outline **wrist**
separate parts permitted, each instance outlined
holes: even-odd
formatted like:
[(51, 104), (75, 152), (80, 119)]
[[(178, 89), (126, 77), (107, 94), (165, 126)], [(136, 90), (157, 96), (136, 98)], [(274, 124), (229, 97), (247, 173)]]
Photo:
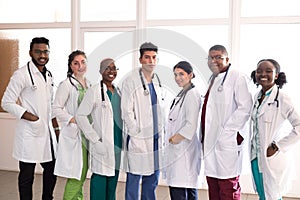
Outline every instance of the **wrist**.
[(274, 141), (271, 145), (271, 147), (272, 147), (274, 151), (278, 151), (278, 148), (275, 142)]

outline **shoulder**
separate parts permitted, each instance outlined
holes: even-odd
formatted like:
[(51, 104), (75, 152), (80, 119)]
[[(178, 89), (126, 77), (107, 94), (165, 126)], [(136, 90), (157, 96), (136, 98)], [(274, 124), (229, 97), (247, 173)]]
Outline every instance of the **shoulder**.
[(188, 91), (186, 95), (186, 98), (198, 100), (198, 98), (200, 102), (200, 92), (198, 88), (194, 87)]
[(133, 86), (137, 84), (138, 84), (139, 78), (140, 80), (139, 69), (141, 68), (136, 68), (138, 69), (134, 69), (130, 72), (128, 74), (122, 82), (122, 88), (124, 85), (127, 86), (132, 85)]
[(68, 78), (66, 78), (66, 79), (60, 82), (58, 87), (61, 88), (65, 88), (70, 89), (72, 85), (71, 84)]

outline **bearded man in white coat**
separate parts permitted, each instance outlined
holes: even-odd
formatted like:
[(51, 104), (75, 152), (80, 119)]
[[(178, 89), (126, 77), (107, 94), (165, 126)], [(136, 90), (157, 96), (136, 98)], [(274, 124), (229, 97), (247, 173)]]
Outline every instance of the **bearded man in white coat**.
[(210, 200), (236, 200), (240, 199), (240, 194), (241, 188), (239, 184), (239, 178), (242, 168), (242, 151), (245, 135), (241, 132), (249, 118), (252, 105), (252, 97), (248, 87), (248, 82), (246, 76), (233, 69), (230, 65), (227, 51), (225, 47), (221, 45), (216, 45), (210, 48), (208, 58), (208, 66), (213, 73), (210, 82), (203, 104), (201, 118), (201, 125), (203, 148), (203, 155), (205, 168), (204, 172), (207, 180)]
[(30, 44), (29, 56), (33, 59), (24, 66), (15, 71), (7, 87), (2, 100), (2, 108), (16, 117), (17, 121), (13, 152), (13, 157), (19, 161), (19, 167), (20, 171), (18, 181), (20, 199), (25, 200), (32, 200), (32, 187), (34, 179), (34, 172), (36, 163), (40, 163), (43, 169), (43, 189), (42, 200), (48, 200), (53, 199), (53, 192), (57, 177), (53, 174), (55, 162), (54, 152), (59, 132), (58, 124), (55, 118), (52, 119), (52, 125), (55, 127), (55, 135), (50, 127), (51, 121), (51, 105), (53, 93), (53, 83), (52, 76), (45, 66), (49, 60), (49, 40), (43, 37), (33, 38)]

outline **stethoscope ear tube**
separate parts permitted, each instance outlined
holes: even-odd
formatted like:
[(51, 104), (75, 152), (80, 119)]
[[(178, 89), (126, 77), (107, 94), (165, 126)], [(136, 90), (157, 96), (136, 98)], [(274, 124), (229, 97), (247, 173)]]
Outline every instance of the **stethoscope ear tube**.
[[(139, 74), (141, 82), (143, 87), (144, 93), (145, 96), (149, 95), (149, 92), (146, 87), (144, 80), (142, 76), (142, 69), (139, 69)], [(154, 77), (155, 75), (158, 81), (159, 86), (161, 89), (162, 85), (161, 87), (161, 82), (157, 74), (155, 72), (153, 75)]]
[[(31, 71), (30, 70), (29, 61), (27, 64), (28, 73), (29, 73), (32, 85), (31, 87), (33, 90), (37, 89), (37, 87), (34, 82)], [(52, 77), (52, 73), (48, 70), (46, 68), (47, 73), (48, 71), (48, 76), (51, 77)], [(54, 86), (53, 82), (51, 85)]]

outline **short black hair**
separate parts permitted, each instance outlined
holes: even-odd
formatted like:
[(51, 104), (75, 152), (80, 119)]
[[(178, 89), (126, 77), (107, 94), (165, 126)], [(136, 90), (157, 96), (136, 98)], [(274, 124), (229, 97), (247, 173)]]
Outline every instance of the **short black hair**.
[(143, 43), (140, 47), (139, 52), (140, 50), (140, 58), (142, 58), (144, 54), (145, 51), (153, 51), (157, 52), (158, 51), (158, 47), (152, 43), (150, 42), (147, 42)]
[(50, 48), (49, 41), (47, 38), (43, 37), (36, 37), (34, 38), (33, 38), (30, 44), (30, 50), (32, 50), (34, 44), (44, 44), (48, 45), (49, 49)]
[(209, 52), (212, 51), (220, 51), (227, 56), (228, 56), (228, 53), (226, 49), (223, 45), (218, 45), (220, 44), (212, 46), (209, 50)]

